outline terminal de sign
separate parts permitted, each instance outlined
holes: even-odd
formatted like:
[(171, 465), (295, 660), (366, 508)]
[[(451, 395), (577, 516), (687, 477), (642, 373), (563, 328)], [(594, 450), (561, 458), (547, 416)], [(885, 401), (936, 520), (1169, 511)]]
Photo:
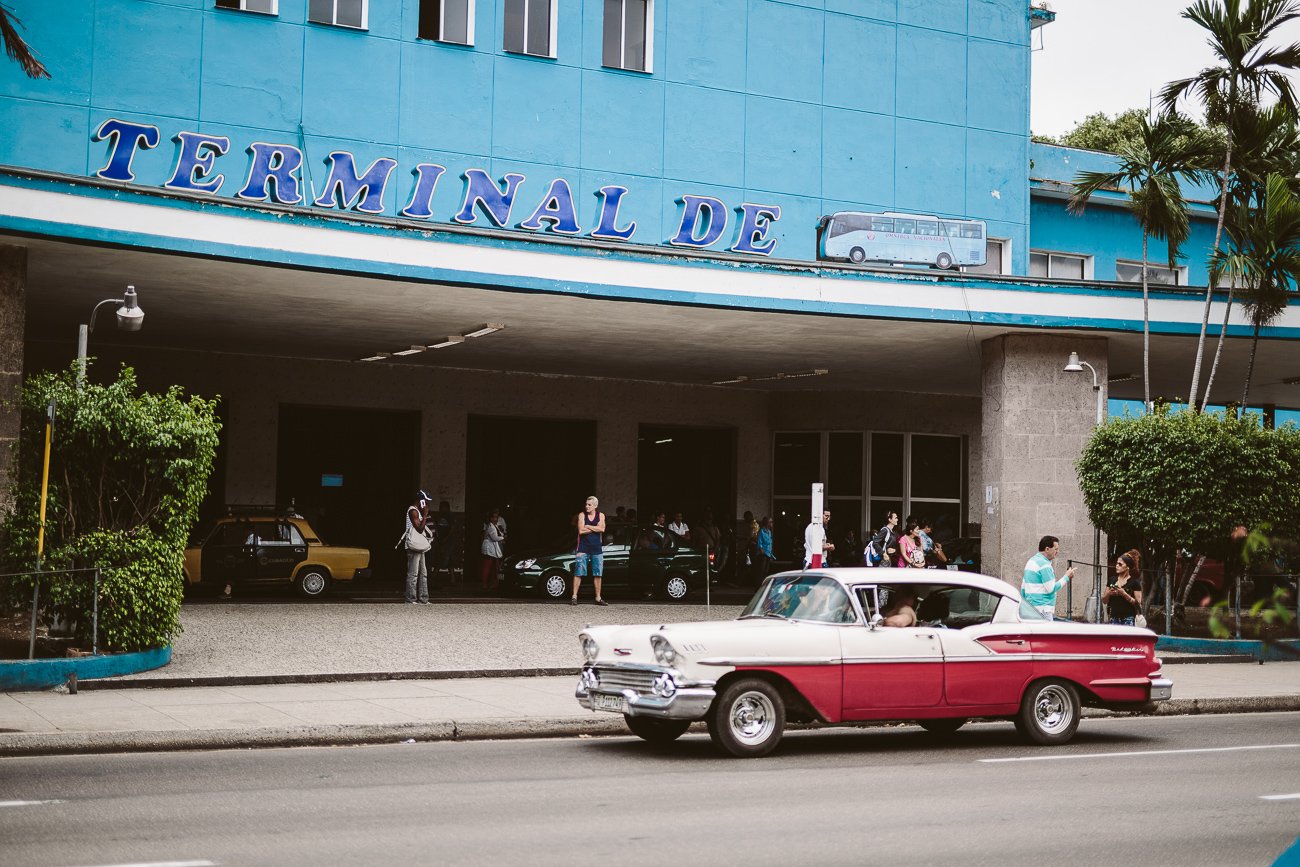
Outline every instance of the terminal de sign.
[[(525, 175), (508, 172), (499, 183), (480, 168), (469, 168), (460, 176), (465, 186), (459, 210), (449, 218), (458, 224), (473, 225), (481, 215), (497, 227), (632, 242), (638, 224), (622, 213), (629, 189), (618, 185), (603, 185), (595, 194), (601, 199), (597, 224), (585, 231), (579, 222), (572, 189), (566, 178), (556, 177), (525, 218), (516, 222), (516, 200)], [(381, 215), (385, 191), (397, 162), (383, 156), (359, 172), (354, 155), (337, 149), (324, 159), (329, 169), (325, 184), (311, 205)], [(283, 206), (305, 203), (300, 173), (304, 160), (303, 151), (294, 145), (256, 142), (248, 147), (249, 161), (244, 183), (234, 196), (245, 201), (269, 201)], [(230, 151), (229, 137), (181, 130), (173, 137), (178, 153), (170, 179), (162, 185), (167, 189), (217, 195), (225, 183), (225, 175), (216, 170), (216, 162)], [(109, 142), (108, 162), (95, 174), (102, 179), (126, 183), (136, 181), (131, 162), (138, 151), (152, 149), (160, 143), (159, 127), (112, 118), (101, 123), (92, 140)], [(728, 230), (729, 208), (717, 197), (686, 194), (677, 200), (683, 207), (677, 231), (666, 243), (678, 247), (704, 249), (716, 244)], [(745, 203), (736, 207), (738, 227), (728, 251), (767, 256), (778, 242), (767, 233), (781, 215), (781, 206)], [(412, 194), (398, 216), (418, 220), (433, 219), (432, 197), (447, 167), (432, 163), (421, 163), (412, 168)]]

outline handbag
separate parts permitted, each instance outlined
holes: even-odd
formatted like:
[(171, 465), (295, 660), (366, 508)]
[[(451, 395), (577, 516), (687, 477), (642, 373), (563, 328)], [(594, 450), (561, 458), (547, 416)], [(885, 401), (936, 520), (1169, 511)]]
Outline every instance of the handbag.
[(404, 546), (408, 552), (423, 553), (428, 551), (431, 547), (430, 541), (424, 533), (418, 530), (412, 525), (406, 531), (404, 535)]
[(1136, 613), (1134, 619), (1134, 625), (1141, 628), (1146, 628), (1148, 624), (1144, 615), (1140, 613)]

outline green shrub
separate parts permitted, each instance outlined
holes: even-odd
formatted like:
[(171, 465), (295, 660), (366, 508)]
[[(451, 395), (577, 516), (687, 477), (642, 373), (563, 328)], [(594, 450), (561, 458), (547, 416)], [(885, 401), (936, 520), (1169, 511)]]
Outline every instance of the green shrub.
[[(13, 491), (14, 508), (0, 527), (0, 548), (6, 573), (30, 570), (36, 563), (40, 486), (46, 407), (52, 397), (56, 403), (45, 530), (45, 570), (102, 567), (99, 619), (101, 646), (128, 651), (164, 646), (179, 630), (183, 552), (207, 489), (218, 439), (216, 401), (184, 396), (178, 385), (158, 394), (140, 391), (133, 369), (124, 366), (115, 382), (77, 389), (75, 367), (62, 372), (30, 374), (21, 393), (22, 426)], [(42, 582), (43, 613), (47, 620), (57, 615), (75, 622), (79, 638), (88, 639), (91, 627), (90, 575), (50, 578)], [(12, 606), (31, 603), (32, 581), (11, 582), (6, 601)]]

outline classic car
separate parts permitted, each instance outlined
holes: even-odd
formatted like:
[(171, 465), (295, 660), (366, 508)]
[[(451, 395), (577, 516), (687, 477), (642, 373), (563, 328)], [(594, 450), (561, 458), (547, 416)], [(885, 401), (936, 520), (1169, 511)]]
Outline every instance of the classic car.
[[(1161, 675), (1161, 661), (1154, 656), (1155, 634), (1147, 629), (1046, 620), (1009, 584), (987, 576), (948, 571), (881, 568), (789, 571), (767, 578), (737, 620), (659, 625), (587, 627), (579, 636), (585, 660), (575, 694), (583, 708), (623, 715), (631, 732), (646, 740), (666, 744), (684, 733), (692, 721), (705, 720), (714, 745), (734, 757), (763, 756), (778, 746), (787, 721), (844, 724), (886, 720), (914, 722), (934, 734), (951, 734), (972, 718), (1009, 719), (1031, 743), (1064, 744), (1074, 736), (1084, 706), (1143, 712), (1172, 695), (1172, 683)], [(915, 598), (916, 627), (887, 626), (885, 618), (909, 596)]]
[[(704, 587), (707, 557), (704, 548), (689, 547), (664, 528), (625, 526), (615, 526), (606, 534), (604, 547), (602, 593), (623, 591), (631, 595), (647, 597), (656, 596), (671, 601), (682, 601), (691, 590)], [(511, 559), (505, 578), (506, 591), (520, 594), (539, 593), (548, 599), (567, 599), (572, 593), (574, 544), (562, 542), (551, 548), (567, 548), (557, 553), (529, 554)], [(590, 578), (583, 583), (590, 586)]]
[(184, 577), (187, 587), (210, 587), (220, 591), (227, 583), (237, 586), (252, 584), (291, 584), (305, 597), (319, 597), (325, 593), (333, 581), (347, 581), (369, 575), (370, 552), (366, 549), (327, 545), (302, 516), (290, 511), (248, 509), (235, 511), (219, 520), (199, 543), (184, 551)]

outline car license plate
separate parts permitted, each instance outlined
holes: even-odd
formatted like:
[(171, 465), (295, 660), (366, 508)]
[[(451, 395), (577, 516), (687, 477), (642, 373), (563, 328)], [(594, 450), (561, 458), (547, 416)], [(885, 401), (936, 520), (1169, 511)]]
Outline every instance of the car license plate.
[(593, 693), (592, 698), (592, 704), (593, 710), (620, 713), (627, 713), (627, 708), (626, 699), (622, 696), (609, 695), (597, 693)]

